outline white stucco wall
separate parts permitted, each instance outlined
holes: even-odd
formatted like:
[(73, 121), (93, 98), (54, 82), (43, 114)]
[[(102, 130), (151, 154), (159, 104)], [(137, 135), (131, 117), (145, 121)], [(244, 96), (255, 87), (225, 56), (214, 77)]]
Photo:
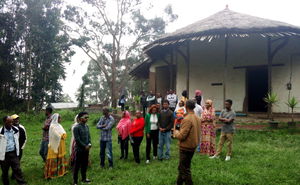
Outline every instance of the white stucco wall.
[[(218, 110), (222, 109), (223, 103), (223, 86), (212, 86), (211, 83), (222, 83), (224, 76), (224, 39), (218, 39), (208, 43), (206, 42), (194, 41), (190, 43), (191, 52), (190, 77), (190, 97), (193, 97), (195, 89), (201, 89), (205, 99), (211, 99), (214, 101), (216, 109)], [(246, 69), (234, 69), (234, 67), (241, 66), (267, 65), (267, 39), (259, 36), (258, 37), (240, 38), (229, 38), (228, 59), (228, 73), (226, 79), (226, 98), (231, 98), (234, 102), (234, 109), (237, 111), (243, 111), (243, 106), (246, 94)], [(300, 52), (300, 38), (291, 38), (287, 46), (278, 52), (273, 61), (274, 64), (284, 64), (284, 66), (273, 67), (272, 70), (273, 75), (272, 82), (273, 90), (278, 96), (280, 101), (278, 105), (274, 107), (274, 112), (288, 112), (288, 109), (285, 103), (287, 100), (290, 92), (286, 89), (286, 85), (289, 81), (291, 69), (290, 64), (290, 57), (291, 53)], [(176, 93), (180, 96), (181, 92), (186, 89), (186, 67), (183, 59), (179, 53), (174, 58), (177, 62), (176, 85)], [(294, 57), (294, 60), (292, 70), (292, 83), (293, 87), (291, 92), (291, 96), (295, 96), (300, 101), (300, 57)], [(150, 72), (155, 72), (156, 67), (167, 65), (161, 61), (157, 61), (149, 68)], [(295, 111), (300, 113), (300, 108)], [(184, 47), (181, 51), (186, 51)]]
[[(221, 110), (223, 103), (223, 86), (211, 86), (211, 83), (215, 83), (222, 82), (224, 77), (223, 73), (224, 59), (224, 40), (218, 39), (209, 43), (205, 42), (191, 42), (190, 88), (190, 97), (193, 97), (195, 89), (200, 89), (203, 91), (205, 99), (209, 98), (215, 102), (215, 106), (217, 110)], [(246, 69), (234, 69), (236, 66), (263, 65), (267, 64), (267, 43), (266, 38), (260, 37), (247, 38), (229, 39), (228, 62), (228, 74), (226, 80), (226, 98), (231, 98), (234, 102), (234, 109), (237, 111), (243, 111), (243, 105), (246, 94)], [(287, 112), (288, 109), (285, 103), (287, 100), (289, 91), (286, 89), (286, 85), (289, 81), (290, 71), (290, 53), (300, 52), (300, 39), (292, 38), (289, 43), (288, 46), (278, 52), (273, 61), (274, 64), (286, 64), (283, 66), (273, 67), (273, 79), (272, 77), (273, 92), (277, 93), (280, 100), (279, 105), (274, 107), (274, 112)], [(186, 68), (182, 58), (178, 53), (177, 60), (177, 81), (176, 86), (177, 94), (180, 94), (186, 87)], [(290, 94), (300, 100), (300, 62), (299, 57), (294, 61), (292, 80), (293, 88)]]

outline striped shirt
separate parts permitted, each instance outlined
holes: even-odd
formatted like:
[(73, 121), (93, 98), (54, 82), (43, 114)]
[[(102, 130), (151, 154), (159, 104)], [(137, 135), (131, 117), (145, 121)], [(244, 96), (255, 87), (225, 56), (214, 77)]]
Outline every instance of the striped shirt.
[(114, 119), (111, 115), (108, 117), (103, 116), (99, 121), (97, 125), (97, 129), (100, 129), (101, 130), (100, 135), (100, 140), (103, 141), (111, 141), (112, 139), (112, 128), (114, 124)]

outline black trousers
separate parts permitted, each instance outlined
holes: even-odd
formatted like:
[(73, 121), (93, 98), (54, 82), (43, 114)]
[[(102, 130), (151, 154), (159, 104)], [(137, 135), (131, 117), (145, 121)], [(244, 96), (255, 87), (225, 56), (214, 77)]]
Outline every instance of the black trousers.
[(76, 151), (75, 157), (75, 161), (73, 171), (73, 181), (76, 185), (78, 182), (78, 174), (80, 168), (81, 170), (81, 174), (82, 180), (86, 180), (86, 175), (88, 164), (89, 151)]
[[(19, 154), (18, 159), (19, 157), (19, 161), (21, 164), (21, 160), (23, 155), (23, 149), (19, 149)], [(12, 173), (12, 177), (10, 178), (15, 179), (15, 175), (13, 171)]]
[(121, 109), (121, 111), (124, 111), (125, 109), (125, 104), (124, 103), (120, 103)]
[(144, 119), (147, 113), (147, 106), (142, 105), (143, 113), (143, 114)]
[(120, 136), (118, 136), (118, 138), (120, 146), (121, 154), (121, 158), (123, 158), (127, 159), (128, 157), (128, 147), (129, 137), (128, 137), (123, 140), (122, 141), (122, 137)]
[(158, 140), (159, 138), (159, 130), (151, 130), (149, 139), (147, 136), (146, 141), (146, 159), (149, 160), (150, 160), (151, 147), (151, 143), (152, 143), (153, 149), (153, 156), (157, 157)]
[(179, 173), (177, 179), (177, 185), (181, 185), (185, 182), (186, 185), (191, 185), (193, 184), (192, 179), (190, 167), (191, 167), (191, 161), (193, 157), (194, 153), (194, 151), (192, 151), (180, 150), (180, 157), (178, 169)]
[(139, 153), (140, 145), (143, 139), (143, 137), (132, 137), (133, 142), (132, 145), (133, 152), (135, 161), (136, 163), (140, 163), (140, 158)]
[(26, 183), (24, 179), (22, 171), (21, 171), (19, 158), (16, 153), (16, 151), (12, 151), (14, 152), (7, 152), (5, 155), (5, 159), (4, 161), (0, 161), (0, 163), (2, 171), (2, 177), (3, 185), (9, 185), (9, 176), (8, 178), (9, 172), (9, 168), (11, 167), (14, 174), (15, 179), (16, 179), (19, 184), (24, 184)]

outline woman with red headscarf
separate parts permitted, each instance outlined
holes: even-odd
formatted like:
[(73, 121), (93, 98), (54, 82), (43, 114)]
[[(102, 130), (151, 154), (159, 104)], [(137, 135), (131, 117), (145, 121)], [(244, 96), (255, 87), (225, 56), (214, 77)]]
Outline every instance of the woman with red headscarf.
[(120, 159), (127, 159), (128, 157), (128, 147), (129, 135), (130, 127), (131, 123), (130, 114), (128, 111), (124, 111), (123, 114), (122, 118), (119, 122), (116, 128), (117, 128), (118, 134), (118, 141), (120, 145), (121, 153)]
[(203, 154), (207, 155), (212, 156), (214, 155), (216, 151), (215, 140), (216, 136), (215, 131), (216, 124), (215, 126), (215, 109), (214, 109), (212, 100), (206, 100), (204, 110), (201, 115), (201, 136), (200, 149), (200, 153)]
[(197, 104), (201, 106), (202, 106), (203, 102), (202, 91), (200, 90), (196, 90), (195, 93), (195, 99)]

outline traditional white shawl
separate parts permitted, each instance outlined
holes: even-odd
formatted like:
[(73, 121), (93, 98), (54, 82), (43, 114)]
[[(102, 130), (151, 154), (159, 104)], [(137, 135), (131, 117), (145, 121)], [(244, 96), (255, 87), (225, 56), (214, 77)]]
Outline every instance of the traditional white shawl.
[(58, 150), (62, 135), (66, 133), (64, 129), (58, 121), (59, 115), (60, 114), (56, 113), (52, 115), (52, 120), (50, 125), (49, 134), (49, 147), (54, 150), (55, 153), (58, 153)]
[(71, 128), (71, 132), (72, 136), (71, 134), (70, 148), (70, 154), (72, 154), (72, 149), (74, 138), (73, 130), (76, 125), (78, 124), (77, 119), (78, 119), (78, 115), (76, 115), (74, 119), (74, 123)]

